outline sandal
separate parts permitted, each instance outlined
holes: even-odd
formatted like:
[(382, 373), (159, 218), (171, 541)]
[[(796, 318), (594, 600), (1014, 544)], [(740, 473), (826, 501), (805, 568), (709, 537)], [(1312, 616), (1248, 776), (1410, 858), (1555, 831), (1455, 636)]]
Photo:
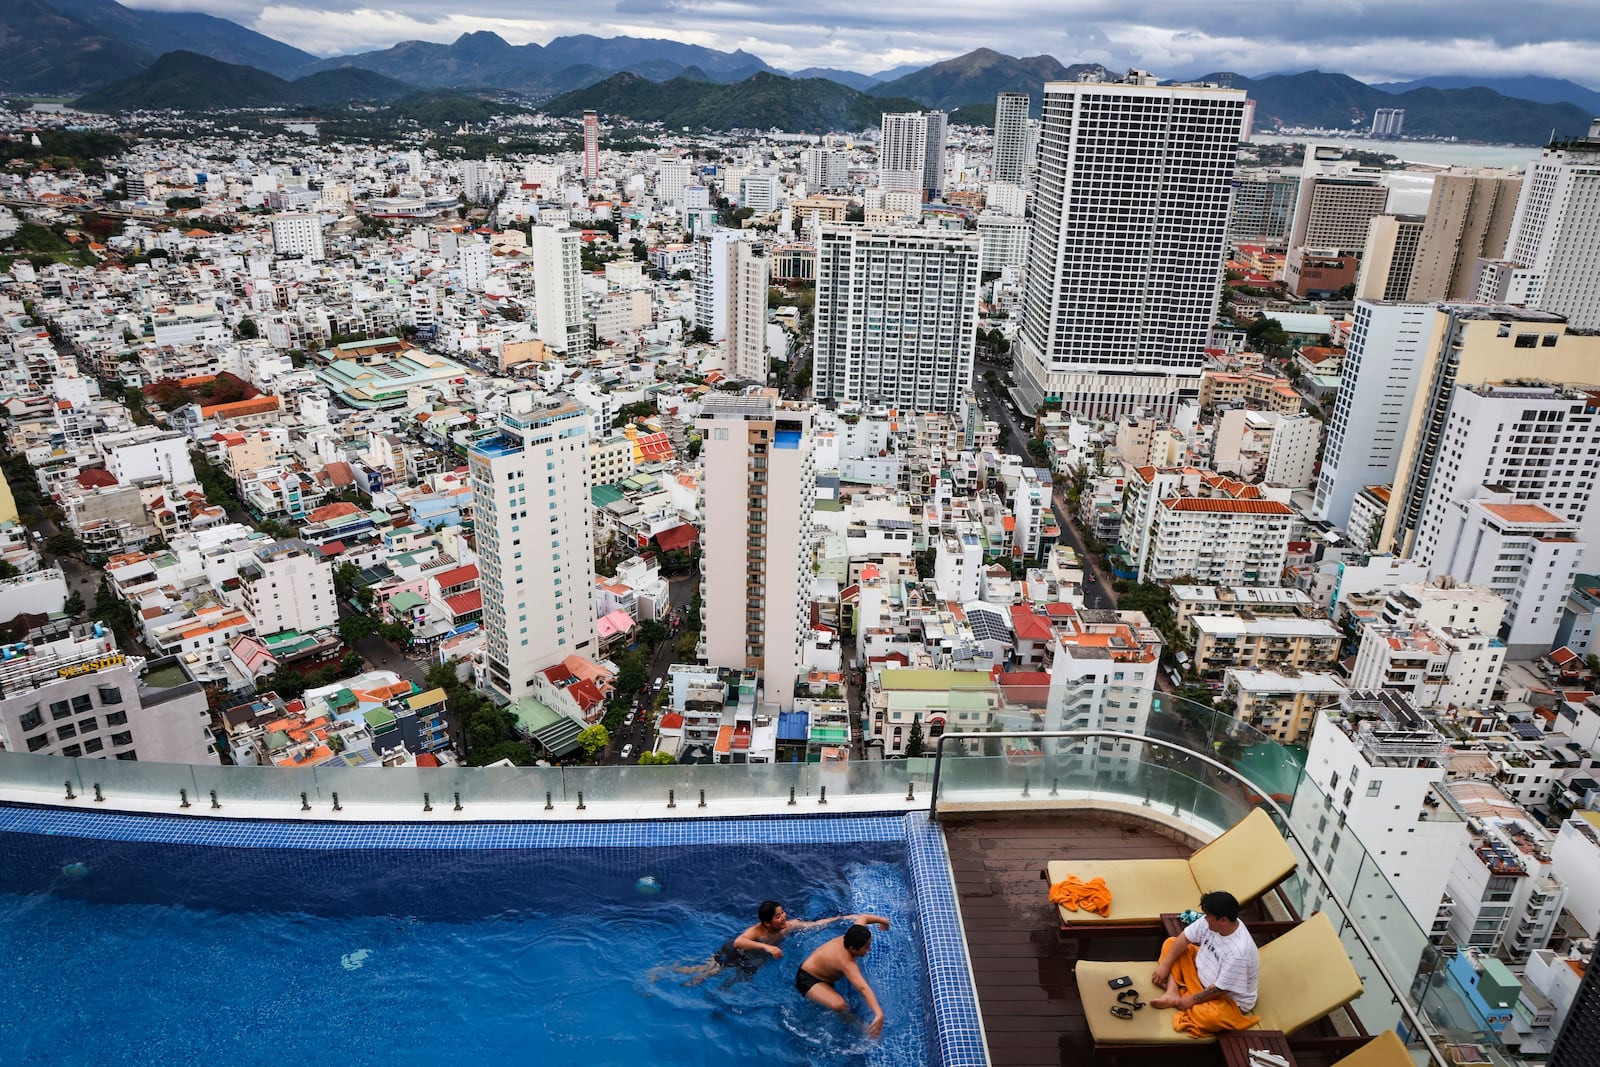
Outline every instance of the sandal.
[(1133, 1018), (1133, 1010), (1128, 1007), (1121, 1005), (1115, 1005), (1110, 1008), (1111, 1014), (1119, 1019), (1130, 1020)]
[(1139, 1000), (1139, 995), (1137, 990), (1131, 988), (1124, 990), (1117, 995), (1117, 1000), (1122, 1004), (1135, 1011), (1140, 1009), (1145, 1006), (1145, 1003)]

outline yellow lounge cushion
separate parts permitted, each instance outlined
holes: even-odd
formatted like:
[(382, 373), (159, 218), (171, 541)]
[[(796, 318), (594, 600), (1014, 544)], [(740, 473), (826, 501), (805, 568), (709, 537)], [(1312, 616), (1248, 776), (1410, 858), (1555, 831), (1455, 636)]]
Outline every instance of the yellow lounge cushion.
[(1417, 1062), (1395, 1031), (1388, 1030), (1378, 1035), (1354, 1052), (1336, 1062), (1332, 1067), (1417, 1067)]
[(1195, 906), (1200, 895), (1186, 859), (1143, 859), (1139, 860), (1093, 860), (1076, 863), (1054, 860), (1047, 863), (1048, 882), (1054, 886), (1073, 873), (1084, 879), (1102, 877), (1111, 895), (1109, 914), (1105, 916), (1082, 911), (1071, 911), (1057, 905), (1063, 923), (1123, 922), (1157, 922), (1161, 914)]

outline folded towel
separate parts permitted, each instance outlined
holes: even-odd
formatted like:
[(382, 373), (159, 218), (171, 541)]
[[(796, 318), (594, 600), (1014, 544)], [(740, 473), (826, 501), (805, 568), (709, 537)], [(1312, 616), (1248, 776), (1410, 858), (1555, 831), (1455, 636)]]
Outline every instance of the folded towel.
[(1095, 877), (1086, 882), (1082, 881), (1074, 875), (1068, 875), (1063, 881), (1053, 884), (1049, 891), (1049, 900), (1071, 911), (1085, 910), (1108, 918), (1112, 899), (1103, 878)]

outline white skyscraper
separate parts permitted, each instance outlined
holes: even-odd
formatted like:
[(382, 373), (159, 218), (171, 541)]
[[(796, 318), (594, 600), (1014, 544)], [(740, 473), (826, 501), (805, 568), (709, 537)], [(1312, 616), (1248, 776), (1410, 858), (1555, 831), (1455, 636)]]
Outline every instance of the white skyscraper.
[(728, 373), (732, 378), (763, 383), (767, 380), (768, 362), (766, 342), (769, 278), (767, 253), (763, 245), (745, 241), (734, 241), (728, 247), (727, 278), (728, 282), (726, 339)]
[(590, 351), (588, 328), (583, 315), (580, 247), (583, 235), (577, 230), (535, 225), (531, 230), (538, 336), (549, 348), (572, 357), (582, 358)]
[(971, 385), (980, 269), (979, 237), (914, 229), (879, 229), (846, 224), (824, 224), (818, 245), (813, 389), (815, 397), (883, 404), (918, 412), (954, 412)]
[(991, 181), (1018, 185), (1024, 184), (1027, 158), (1029, 95), (1024, 93), (1002, 92), (997, 96)]
[(1314, 514), (1342, 528), (1349, 522), (1351, 502), (1368, 485), (1388, 486), (1394, 479), (1410, 425), (1412, 405), (1434, 333), (1435, 304), (1378, 304), (1359, 300), (1341, 378), (1342, 385), (1327, 425), (1323, 461), (1315, 492)]
[(683, 193), (690, 181), (692, 170), (690, 161), (679, 159), (661, 161), (656, 187), (657, 197), (663, 205), (680, 206), (683, 200)]
[(849, 189), (849, 153), (842, 151), (818, 147), (806, 149), (802, 154), (802, 158), (807, 192), (811, 194)]
[(463, 160), (460, 164), (460, 179), (463, 199), (469, 202), (481, 202), (489, 199), (494, 191), (492, 184), (493, 173), (490, 164), (485, 160)]
[(922, 189), (926, 198), (931, 201), (941, 199), (946, 187), (945, 161), (947, 144), (948, 116), (943, 111), (930, 111), (925, 113), (926, 133)]
[(275, 254), (282, 256), (298, 256), (311, 261), (322, 261), (325, 257), (325, 246), (320, 216), (308, 213), (289, 213), (272, 216), (271, 231)]
[(709, 331), (712, 342), (722, 342), (727, 335), (730, 249), (733, 244), (746, 239), (741, 231), (718, 227), (696, 240), (694, 250), (695, 325)]
[(512, 394), (496, 434), (475, 444), (469, 451), (487, 647), (483, 685), (510, 701), (530, 694), (536, 673), (571, 654), (598, 656), (593, 595), (593, 557), (588, 440), (589, 412), (572, 401), (542, 403), (530, 392)]
[(767, 704), (791, 708), (805, 640), (810, 630), (815, 472), (811, 411), (807, 406), (782, 402), (768, 392), (749, 395), (714, 393), (705, 396), (697, 422), (704, 443), (699, 457), (702, 464), (702, 657), (710, 666), (761, 670)]
[(922, 112), (905, 113), (883, 113), (881, 120), (881, 136), (879, 148), (879, 185), (886, 189), (920, 191), (925, 188), (925, 174), (928, 158), (929, 127), (927, 114)]
[(1032, 399), (1059, 398), (1069, 411), (1108, 416), (1141, 409), (1167, 414), (1181, 398), (1196, 397), (1212, 320), (1218, 305), (1238, 142), (1245, 133), (1246, 93), (1207, 85), (1159, 85), (1153, 76), (1136, 70), (1118, 82), (1053, 83), (1046, 85), (1017, 381)]
[(483, 292), (492, 268), (493, 259), (491, 246), (485, 241), (474, 240), (470, 242), (459, 244), (457, 254), (457, 271), (460, 284), (466, 289), (473, 292)]
[(1525, 177), (1505, 255), (1513, 266), (1512, 281), (1505, 292), (1479, 293), (1480, 300), (1505, 298), (1566, 316), (1571, 327), (1578, 329), (1600, 329), (1600, 227), (1600, 119), (1593, 120), (1588, 137), (1552, 142), (1531, 165)]

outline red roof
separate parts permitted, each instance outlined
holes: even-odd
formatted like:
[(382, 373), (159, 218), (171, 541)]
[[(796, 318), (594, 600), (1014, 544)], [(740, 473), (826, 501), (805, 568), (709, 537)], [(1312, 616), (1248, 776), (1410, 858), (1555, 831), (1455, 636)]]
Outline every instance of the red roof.
[(325, 522), (337, 518), (360, 513), (361, 509), (355, 504), (341, 501), (321, 506), (313, 510), (307, 517), (307, 521), (311, 523)]
[(422, 768), (440, 768), (442, 765), (438, 758), (430, 753), (422, 753), (417, 756), (415, 762), (417, 767)]
[(671, 729), (677, 729), (683, 727), (684, 719), (682, 715), (674, 712), (670, 712), (663, 715), (660, 720), (660, 729), (664, 730)]
[(479, 580), (479, 568), (474, 564), (467, 564), (440, 572), (432, 576), (442, 590), (469, 582)]
[(655, 539), (659, 547), (664, 551), (687, 549), (697, 543), (698, 537), (698, 530), (692, 524), (680, 524), (680, 525), (661, 532), (656, 535)]
[(1049, 640), (1053, 633), (1048, 616), (1034, 614), (1027, 605), (1013, 605), (1011, 609), (1013, 627), (1019, 641), (1034, 640)]
[(482, 610), (482, 595), (481, 590), (473, 590), (446, 598), (445, 603), (454, 616), (459, 616)]
[(79, 485), (84, 488), (92, 488), (112, 486), (119, 484), (117, 480), (110, 472), (100, 468), (91, 468), (83, 471), (78, 474), (76, 479)]
[(347, 546), (340, 540), (335, 541), (323, 544), (320, 549), (323, 556), (328, 557), (333, 557), (343, 552)]

